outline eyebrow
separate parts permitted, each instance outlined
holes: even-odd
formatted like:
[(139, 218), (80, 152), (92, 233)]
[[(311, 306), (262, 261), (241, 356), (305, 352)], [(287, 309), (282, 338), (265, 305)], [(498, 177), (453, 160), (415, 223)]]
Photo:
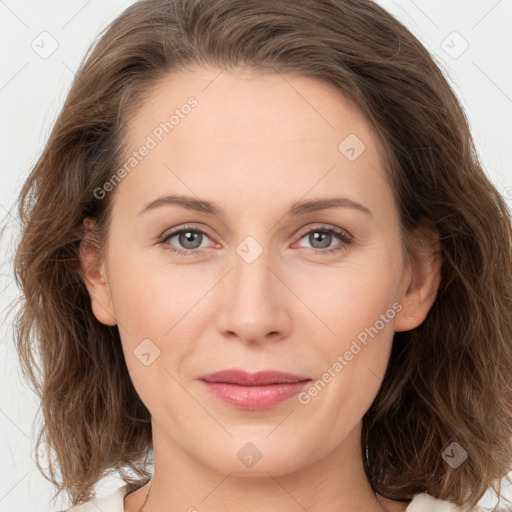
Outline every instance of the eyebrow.
[[(222, 208), (213, 202), (179, 194), (172, 194), (159, 197), (152, 201), (146, 203), (138, 215), (163, 206), (176, 205), (186, 209), (195, 211), (223, 218), (225, 213)], [(372, 212), (365, 206), (346, 197), (328, 197), (305, 201), (298, 201), (292, 204), (286, 214), (295, 217), (318, 211), (334, 208), (352, 208), (372, 217)]]

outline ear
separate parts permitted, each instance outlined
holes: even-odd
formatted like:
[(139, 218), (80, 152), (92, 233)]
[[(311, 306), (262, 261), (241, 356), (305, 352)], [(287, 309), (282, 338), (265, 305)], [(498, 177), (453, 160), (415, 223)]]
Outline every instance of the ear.
[(80, 245), (81, 274), (88, 291), (91, 298), (91, 305), (93, 313), (97, 320), (106, 325), (113, 326), (117, 323), (114, 312), (110, 290), (106, 277), (105, 263), (101, 261), (99, 247), (94, 233), (95, 223), (92, 219), (86, 218), (84, 221), (84, 229), (85, 235)]
[(399, 301), (403, 308), (395, 318), (395, 331), (405, 331), (413, 329), (423, 322), (436, 298), (441, 280), (441, 266), (442, 258), (438, 232), (434, 224), (423, 224), (412, 234), (412, 253), (407, 262), (401, 289), (401, 295)]

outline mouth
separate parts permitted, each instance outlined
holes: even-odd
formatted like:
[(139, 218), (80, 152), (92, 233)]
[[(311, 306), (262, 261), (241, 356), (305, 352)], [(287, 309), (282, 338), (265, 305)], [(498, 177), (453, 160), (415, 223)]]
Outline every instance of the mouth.
[(312, 379), (302, 376), (276, 371), (263, 371), (251, 374), (242, 370), (226, 370), (206, 375), (200, 378), (209, 392), (214, 396), (222, 401), (240, 409), (255, 410), (271, 408), (299, 393)]

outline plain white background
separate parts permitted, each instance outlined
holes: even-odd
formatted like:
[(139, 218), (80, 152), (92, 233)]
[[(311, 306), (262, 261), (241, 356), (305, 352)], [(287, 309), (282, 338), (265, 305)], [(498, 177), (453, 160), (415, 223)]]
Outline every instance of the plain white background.
[[(61, 499), (50, 504), (53, 489), (36, 468), (32, 453), (34, 445), (34, 423), (38, 406), (36, 398), (21, 376), (12, 341), (11, 316), (6, 316), (7, 309), (17, 295), (10, 262), (14, 248), (13, 239), (17, 226), (16, 213), (13, 206), (21, 184), (40, 153), (74, 76), (74, 72), (95, 36), (132, 2), (119, 0), (56, 0), (41, 2), (34, 0), (0, 0), (0, 46), (2, 54), (0, 73), (0, 102), (2, 117), (0, 140), (0, 219), (8, 222), (8, 228), (2, 239), (0, 275), (0, 309), (1, 313), (0, 356), (0, 512), (36, 511), (43, 512), (64, 509), (69, 504)], [(511, 204), (512, 200), (512, 126), (512, 38), (510, 32), (512, 17), (512, 0), (381, 0), (378, 2), (398, 17), (427, 47), (443, 70), (461, 100), (471, 124), (477, 147), (490, 179)], [(98, 486), (98, 494), (102, 495), (122, 484), (120, 480), (110, 476)]]

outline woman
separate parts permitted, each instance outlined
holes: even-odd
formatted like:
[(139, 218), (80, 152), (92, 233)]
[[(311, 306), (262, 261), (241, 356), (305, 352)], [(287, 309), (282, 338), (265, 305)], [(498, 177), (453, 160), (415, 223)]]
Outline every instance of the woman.
[[(23, 233), (16, 257), (16, 274), (26, 299), (17, 321), (17, 345), (25, 371), (41, 395), (44, 419), (40, 438), (56, 456), (47, 476), (60, 490), (68, 492), (77, 511), (238, 510), (424, 511), (474, 509), (489, 486), (497, 489), (512, 460), (511, 349), (511, 222), (506, 205), (481, 168), (461, 105), (427, 51), (406, 28), (371, 0), (238, 1), (234, 0), (145, 0), (133, 4), (107, 29), (80, 68), (49, 141), (19, 196)], [(118, 470), (127, 484), (97, 503), (90, 503), (96, 482)]]

